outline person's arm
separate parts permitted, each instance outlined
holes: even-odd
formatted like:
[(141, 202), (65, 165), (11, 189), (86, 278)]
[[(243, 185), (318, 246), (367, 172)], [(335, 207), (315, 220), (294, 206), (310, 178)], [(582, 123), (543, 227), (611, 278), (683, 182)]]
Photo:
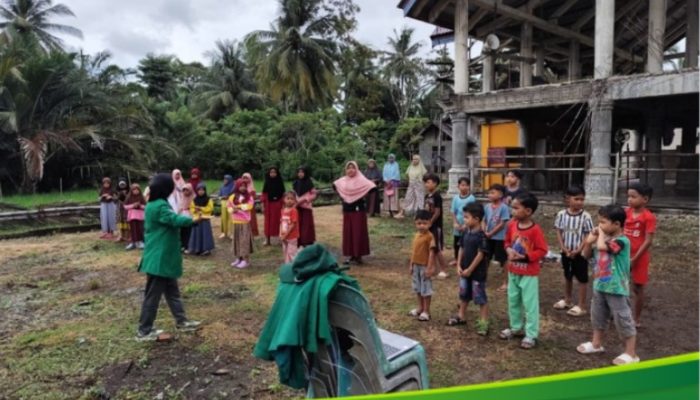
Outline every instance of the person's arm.
[(464, 255), (463, 252), (463, 247), (460, 247), (459, 252), (458, 250), (458, 255), (456, 263), (456, 269), (457, 275), (460, 275), (461, 273), (461, 266)]
[(494, 226), (494, 228), (490, 231), (486, 233), (486, 235), (489, 239), (490, 238), (502, 230), (505, 226), (507, 221), (505, 221), (501, 220), (498, 224)]
[(213, 213), (214, 207), (213, 200), (211, 199), (210, 198), (206, 205), (200, 209), (200, 211), (202, 214), (202, 215), (210, 217)]
[(163, 224), (174, 227), (187, 227), (192, 225), (193, 221), (190, 217), (176, 214), (170, 207), (166, 207), (162, 206), (158, 211), (158, 221)]
[(231, 195), (228, 199), (226, 204), (227, 210), (231, 216), (236, 210), (236, 208), (233, 202), (234, 195)]
[(467, 277), (471, 276), (473, 272), (482, 261), (484, 257), (484, 254), (480, 251), (479, 251), (473, 260), (469, 267), (462, 272), (462, 276)]
[[(427, 265), (425, 277), (429, 279), (435, 274), (435, 263), (436, 251), (432, 251), (432, 247), (429, 253), (428, 266)], [(437, 247), (434, 248), (437, 249)]]
[(592, 255), (592, 246), (597, 242), (598, 238), (599, 232), (598, 228), (594, 228), (589, 234), (584, 241), (581, 253), (584, 258), (589, 259)]
[(570, 253), (569, 249), (565, 247), (563, 239), (562, 232), (559, 228), (555, 228), (556, 235), (557, 239), (557, 241), (562, 251), (563, 252), (564, 252), (567, 257), (570, 257)]
[(123, 207), (127, 210), (129, 210), (134, 209), (137, 204), (140, 204), (138, 203), (131, 203), (129, 204), (124, 204)]
[(458, 221), (457, 217), (459, 210), (458, 211), (457, 197), (456, 197), (452, 199), (451, 210), (453, 223), (453, 227), (456, 229), (461, 229), (461, 227)]
[(198, 214), (197, 209), (198, 207), (195, 206), (194, 202), (191, 202), (189, 206), (189, 210), (190, 214), (194, 217), (196, 217), (197, 212)]
[[(582, 233), (584, 238), (592, 232), (593, 226), (592, 220), (590, 217), (586, 217), (583, 224)], [(581, 242), (577, 248), (570, 251), (570, 257), (574, 257), (579, 254), (582, 254), (583, 248), (585, 244), (585, 239), (581, 241)]]
[(631, 262), (632, 264), (636, 262), (639, 257), (646, 251), (647, 251), (652, 244), (653, 243), (653, 239), (654, 233), (646, 233), (645, 239), (644, 241), (634, 256), (632, 257)]
[(548, 245), (543, 233), (541, 229), (537, 225), (536, 227), (534, 245), (532, 249), (526, 254), (526, 259), (529, 261), (540, 261), (548, 252)]

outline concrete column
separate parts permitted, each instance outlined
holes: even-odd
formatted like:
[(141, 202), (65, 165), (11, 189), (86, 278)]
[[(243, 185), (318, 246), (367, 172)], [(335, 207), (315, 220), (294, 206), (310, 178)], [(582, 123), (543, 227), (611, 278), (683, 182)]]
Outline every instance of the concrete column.
[(456, 0), (455, 7), (455, 27), (454, 34), (455, 56), (455, 70), (454, 68), (455, 78), (454, 89), (455, 93), (467, 93), (469, 86), (469, 52), (468, 33), (469, 29), (468, 22), (469, 18), (468, 7), (468, 0)]
[(520, 87), (527, 87), (532, 85), (532, 43), (533, 31), (532, 24), (526, 22), (521, 25), (521, 39), (520, 56), (526, 58), (526, 59), (520, 62)]
[(458, 179), (463, 176), (468, 176), (469, 171), (467, 163), (467, 150), (468, 124), (468, 117), (466, 113), (459, 112), (451, 115), (452, 127), (452, 162), (450, 170), (448, 171), (449, 179), (448, 194), (457, 194)]
[[(645, 125), (646, 154), (656, 154), (647, 157), (647, 164), (650, 169), (658, 169), (662, 168), (662, 161), (660, 156), (664, 126), (664, 120), (663, 115), (656, 110), (648, 110), (646, 117)], [(650, 171), (646, 173), (641, 171), (641, 178), (649, 185), (653, 188), (656, 193), (661, 193), (664, 189), (664, 175), (663, 171)]]
[(492, 91), (494, 89), (495, 79), (494, 57), (493, 56), (489, 51), (483, 61), (482, 87), (482, 92), (484, 93)]
[(540, 47), (538, 47), (535, 51), (535, 61), (534, 76), (541, 77), (545, 76), (544, 75), (544, 49)]
[(568, 77), (569, 81), (574, 81), (580, 79), (581, 75), (580, 52), (580, 43), (576, 40), (572, 40), (569, 44), (569, 52), (568, 73)]
[(648, 30), (647, 67), (646, 69), (648, 73), (661, 73), (663, 69), (663, 57), (665, 38), (666, 16), (666, 0), (649, 0), (649, 11)]
[[(699, 182), (698, 165), (698, 155), (693, 156), (684, 156), (680, 158), (679, 168), (686, 169), (694, 169), (694, 172), (678, 172), (676, 175), (676, 182), (675, 193), (682, 195), (698, 195)], [(680, 148), (680, 153), (694, 153), (697, 145), (697, 120), (693, 121), (692, 120), (687, 122), (683, 125), (682, 140)]]
[(610, 77), (613, 72), (614, 30), (615, 20), (615, 0), (595, 0), (595, 27), (594, 50), (594, 79), (602, 79)]
[(687, 17), (686, 53), (684, 62), (686, 67), (698, 67), (699, 33), (699, 27), (698, 0), (687, 0), (687, 7), (686, 11)]
[(610, 162), (610, 158), (612, 135), (613, 101), (600, 101), (597, 105), (592, 106), (591, 115), (590, 142), (590, 164), (589, 168), (586, 172), (585, 186), (587, 194), (587, 198), (591, 198), (591, 203), (600, 205), (609, 204), (612, 200), (613, 185), (616, 184)]

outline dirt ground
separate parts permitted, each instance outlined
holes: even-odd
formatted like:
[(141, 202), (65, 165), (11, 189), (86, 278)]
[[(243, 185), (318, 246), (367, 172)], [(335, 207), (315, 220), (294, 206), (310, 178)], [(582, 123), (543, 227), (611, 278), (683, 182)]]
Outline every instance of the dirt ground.
[[(250, 354), (274, 297), (281, 252), (279, 246), (264, 247), (257, 243), (252, 267), (243, 271), (231, 269), (229, 243), (221, 242), (212, 257), (185, 257), (185, 274), (180, 283), (188, 316), (204, 321), (204, 328), (194, 334), (177, 335), (171, 343), (138, 343), (133, 341), (145, 278), (135, 271), (139, 253), (123, 251), (123, 245), (98, 240), (95, 232), (0, 242), (0, 377), (0, 399), (81, 398), (91, 399), (246, 398), (263, 399), (301, 397), (305, 394), (278, 385), (275, 365), (255, 359)], [(552, 304), (560, 298), (563, 288), (561, 268), (555, 263), (546, 263), (541, 274), (541, 339), (537, 348), (528, 352), (518, 348), (517, 342), (501, 342), (495, 334), (507, 325), (505, 295), (497, 291), (500, 270), (491, 268), (488, 292), (491, 310), (492, 330), (488, 337), (480, 337), (474, 332), (475, 308), (468, 310), (467, 327), (445, 327), (445, 321), (455, 310), (457, 295), (455, 277), (434, 283), (433, 320), (424, 324), (405, 315), (415, 305), (406, 266), (413, 228), (411, 220), (370, 219), (370, 234), (373, 253), (365, 265), (351, 268), (350, 274), (357, 277), (371, 304), (380, 326), (420, 341), (427, 351), (431, 388), (543, 375), (606, 366), (623, 349), (614, 332), (609, 333), (606, 354), (585, 357), (575, 353), (575, 345), (590, 338), (590, 323), (587, 317), (577, 319), (552, 309)], [(643, 360), (698, 351), (698, 216), (659, 216), (659, 230), (654, 245), (647, 306), (638, 338), (638, 352)], [(340, 242), (340, 211), (338, 205), (315, 209), (318, 237), (337, 254)], [(552, 223), (556, 208), (543, 206), (536, 216), (553, 244)], [(156, 325), (172, 332), (173, 322), (164, 303)], [(445, 252), (451, 260), (451, 248)]]

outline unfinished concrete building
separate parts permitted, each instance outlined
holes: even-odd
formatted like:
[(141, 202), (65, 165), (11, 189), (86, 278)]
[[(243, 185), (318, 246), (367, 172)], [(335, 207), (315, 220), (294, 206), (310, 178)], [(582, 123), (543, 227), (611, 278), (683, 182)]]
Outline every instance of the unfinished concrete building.
[[(455, 187), (457, 177), (469, 174), (471, 159), (467, 145), (468, 140), (478, 141), (480, 133), (469, 120), (485, 121), (509, 119), (518, 121), (526, 133), (522, 151), (524, 155), (541, 156), (581, 154), (581, 158), (559, 163), (567, 168), (556, 168), (542, 158), (528, 163), (529, 186), (546, 190), (557, 184), (584, 183), (589, 199), (596, 203), (609, 203), (621, 179), (633, 176), (652, 185), (657, 193), (676, 196), (687, 195), (697, 205), (698, 181), (697, 135), (698, 119), (698, 0), (402, 0), (398, 5), (407, 17), (436, 25), (441, 42), (448, 36), (454, 47), (454, 92), (440, 104), (452, 121), (452, 165), (450, 169), (450, 188)], [(626, 174), (616, 170), (616, 154), (621, 150), (628, 153)], [(677, 145), (672, 163), (662, 149), (662, 145), (672, 143), (675, 131)], [(470, 44), (475, 40), (486, 43), (479, 56), (470, 55)], [(565, 180), (548, 175), (553, 170), (567, 171)], [(629, 154), (634, 154), (636, 169), (629, 166)]]

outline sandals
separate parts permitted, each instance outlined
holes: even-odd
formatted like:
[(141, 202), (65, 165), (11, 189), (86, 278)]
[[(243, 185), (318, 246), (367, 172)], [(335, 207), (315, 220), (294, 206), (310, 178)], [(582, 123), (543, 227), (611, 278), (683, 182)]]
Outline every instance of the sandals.
[(409, 314), (407, 315), (414, 317), (418, 317), (422, 312), (421, 310), (417, 309), (413, 309), (407, 313)]
[(617, 366), (638, 363), (640, 362), (640, 358), (637, 356), (633, 357), (626, 353), (622, 353), (622, 354), (615, 358), (612, 362), (614, 365), (619, 365)]
[(502, 330), (499, 334), (499, 338), (503, 340), (508, 340), (513, 338), (514, 337), (523, 337), (525, 336), (523, 331), (519, 330), (515, 331), (510, 329), (511, 328), (509, 328)]
[(582, 309), (577, 305), (567, 311), (567, 315), (578, 317), (586, 315), (587, 313), (586, 311)]
[(562, 310), (570, 308), (574, 307), (572, 303), (568, 303), (563, 299), (561, 299), (553, 305), (553, 308), (558, 310)]
[(581, 344), (575, 349), (581, 354), (590, 354), (601, 353), (605, 351), (604, 347), (602, 346), (595, 348), (592, 342), (589, 341)]
[(528, 337), (524, 337), (526, 338), (523, 338), (520, 344), (520, 348), (528, 350), (534, 348), (536, 345), (536, 339)]
[(422, 322), (425, 322), (430, 321), (430, 317), (428, 313), (423, 312), (418, 316), (418, 320)]
[(462, 319), (458, 316), (453, 316), (449, 318), (446, 324), (447, 326), (451, 326), (466, 325), (466, 321)]

